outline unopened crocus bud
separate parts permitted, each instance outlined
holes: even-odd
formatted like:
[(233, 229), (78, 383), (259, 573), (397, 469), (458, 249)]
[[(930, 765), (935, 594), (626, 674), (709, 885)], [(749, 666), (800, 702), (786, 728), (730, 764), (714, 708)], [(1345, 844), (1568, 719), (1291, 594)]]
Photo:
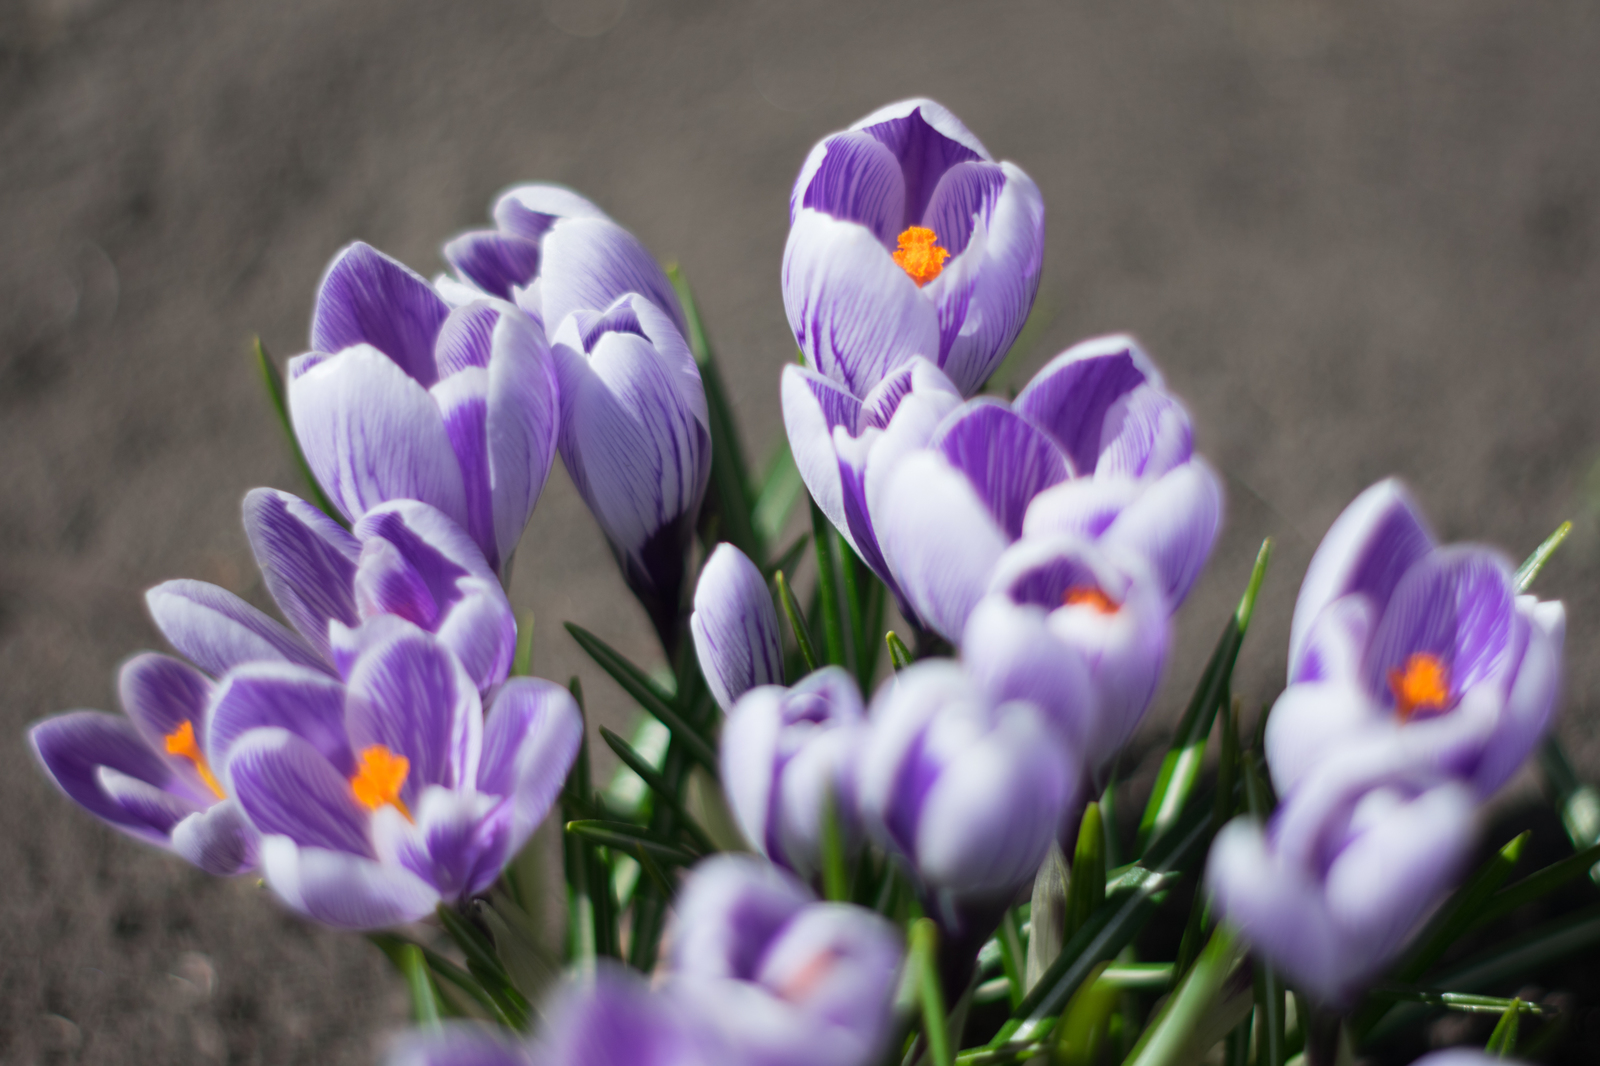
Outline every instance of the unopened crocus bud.
[(1565, 622), (1563, 605), (1515, 593), (1511, 563), (1495, 550), (1473, 545), (1438, 546), (1400, 482), (1388, 479), (1364, 491), (1333, 524), (1313, 559), (1299, 594), (1290, 635), (1289, 685), (1272, 710), (1265, 738), (1268, 760), (1278, 792), (1289, 796), (1339, 752), (1359, 762), (1396, 750), (1439, 780), (1460, 779), (1482, 799), (1499, 788), (1527, 758), (1547, 730), (1558, 687)]
[(868, 830), (885, 846), (908, 862), (929, 889), (969, 903), (1009, 900), (1019, 887), (1031, 881), (1079, 790), (1079, 762), (1068, 760), (1039, 707), (1024, 701), (995, 702), (957, 663), (933, 660), (910, 666), (885, 683), (874, 700), (858, 769), (858, 799)]
[(690, 626), (700, 667), (713, 697), (726, 713), (746, 691), (757, 686), (779, 684), (783, 681), (783, 662), (779, 622), (771, 593), (759, 569), (737, 547), (725, 542), (718, 546), (702, 568), (694, 595)]
[(851, 849), (860, 841), (860, 820), (856, 810), (855, 763), (865, 730), (864, 708), (855, 680), (841, 667), (827, 667), (809, 675), (791, 689), (769, 684), (749, 690), (736, 704), (723, 725), (721, 741), (721, 777), (731, 809), (748, 843), (767, 857), (809, 880), (821, 869), (824, 816), (830, 804), (845, 849)]
[(902, 952), (898, 931), (876, 913), (850, 904), (817, 902), (808, 889), (782, 870), (750, 856), (726, 855), (707, 859), (693, 870), (677, 894), (675, 922), (669, 932), (668, 989), (704, 1016), (715, 1018), (731, 1056), (723, 1061), (791, 1066), (865, 1066), (879, 1059), (890, 1031)]
[(676, 647), (686, 554), (710, 471), (710, 434), (706, 402), (697, 366), (672, 318), (643, 296), (629, 293), (602, 309), (574, 311), (552, 334), (562, 398), (560, 453), (572, 480), (606, 536), (629, 587), (645, 607), (666, 648)]
[(1019, 539), (1073, 534), (1142, 557), (1155, 575), (1170, 611), (1183, 601), (1208, 556), (1220, 524), (1221, 494), (1215, 474), (1193, 454), (1188, 414), (1164, 388), (1160, 374), (1130, 337), (1114, 336), (1084, 342), (1052, 360), (1010, 404), (988, 396), (972, 399), (942, 421), (924, 448), (896, 463), (873, 500), (879, 544), (897, 585), (920, 620), (952, 641), (959, 640), (972, 608), (985, 593), (1000, 555)]
[(439, 509), (469, 532), (496, 573), (503, 573), (544, 486), (554, 455), (559, 406), (556, 377), (543, 330), (524, 312), (502, 301), (480, 300), (452, 310), (419, 275), (367, 245), (353, 243), (332, 261), (319, 289), (311, 332), (312, 351), (290, 361), (287, 405), (305, 459), (332, 502), (352, 521), (377, 505), (396, 499), (416, 499)]
[(1037, 185), (1014, 163), (995, 162), (979, 140), (947, 109), (928, 99), (912, 99), (887, 106), (816, 144), (802, 168), (790, 200), (791, 226), (783, 263), (784, 302), (791, 326), (809, 367), (862, 398), (902, 363), (918, 355), (934, 361), (965, 396), (975, 393), (998, 365), (1025, 323), (1038, 288), (1044, 244), (1044, 208)]
[(1475, 835), (1475, 802), (1471, 791), (1458, 781), (1422, 787), (1399, 760), (1359, 765), (1347, 761), (1334, 772), (1321, 773), (1279, 807), (1267, 828), (1246, 817), (1226, 825), (1213, 843), (1205, 874), (1216, 915), (1238, 928), (1254, 950), (1295, 985), (1326, 1006), (1347, 1009), (1403, 950), (1451, 890), (1471, 853)]

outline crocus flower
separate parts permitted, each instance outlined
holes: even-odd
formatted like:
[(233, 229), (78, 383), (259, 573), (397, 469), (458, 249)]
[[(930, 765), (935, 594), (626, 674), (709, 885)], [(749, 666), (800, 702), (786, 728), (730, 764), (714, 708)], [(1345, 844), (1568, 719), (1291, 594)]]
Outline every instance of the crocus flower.
[(724, 723), (721, 739), (721, 777), (731, 809), (747, 841), (760, 853), (809, 880), (821, 868), (823, 806), (831, 802), (844, 845), (851, 848), (861, 838), (855, 791), (856, 756), (866, 728), (863, 703), (854, 679), (843, 669), (832, 665), (809, 675), (791, 689), (769, 684), (750, 689), (739, 699)]
[(283, 663), (250, 663), (235, 668), (220, 680), (207, 712), (207, 751), (211, 765), (262, 836), (261, 867), (269, 886), (292, 910), (327, 924), (350, 929), (373, 929), (420, 918), (439, 905), (483, 893), (543, 819), (560, 788), (581, 740), (582, 718), (567, 690), (541, 679), (513, 678), (499, 687), (486, 721), (477, 688), (461, 662), (438, 638), (392, 615), (368, 622), (369, 635), (343, 683), (318, 671)]
[(1141, 557), (1073, 535), (1024, 538), (1001, 554), (991, 577), (989, 591), (969, 616), (961, 641), (963, 664), (993, 700), (1027, 699), (1039, 706), (1069, 753), (1081, 759), (1088, 781), (1101, 787), (1115, 755), (1130, 738), (1157, 690), (1171, 639), (1171, 622), (1160, 584)]
[(311, 332), (312, 351), (289, 362), (288, 404), (294, 429), (309, 466), (334, 504), (352, 521), (379, 504), (396, 499), (416, 499), (436, 507), (467, 530), (497, 573), (504, 573), (544, 485), (554, 456), (559, 406), (556, 379), (543, 332), (527, 314), (502, 301), (482, 300), (452, 309), (418, 274), (359, 241), (343, 249), (330, 264), (318, 291)]
[(710, 472), (710, 432), (705, 398), (697, 366), (673, 320), (646, 297), (628, 293), (602, 309), (576, 311), (566, 317), (552, 335), (552, 348), (558, 368), (562, 401), (559, 449), (569, 475), (604, 532), (628, 584), (645, 607), (669, 652), (676, 645), (686, 553)]
[(451, 303), (465, 303), (486, 295), (518, 303), (553, 331), (574, 311), (609, 307), (620, 295), (640, 293), (669, 315), (681, 333), (686, 331), (684, 315), (665, 273), (641, 242), (581, 195), (555, 184), (533, 183), (512, 187), (498, 197), (491, 212), (497, 229), (465, 232), (447, 243), (442, 251), (458, 277), (436, 279), (435, 286)]
[(796, 365), (785, 366), (782, 378), (783, 413), (792, 454), (811, 496), (860, 557), (901, 600), (902, 609), (909, 612), (880, 549), (874, 525), (874, 504), (897, 461), (928, 443), (942, 419), (961, 405), (962, 395), (943, 373), (925, 358), (914, 357), (891, 371), (862, 400), (833, 380)]
[(885, 107), (815, 145), (801, 170), (790, 201), (791, 227), (783, 264), (784, 303), (791, 326), (809, 367), (864, 398), (890, 371), (915, 355), (933, 360), (965, 396), (977, 391), (1004, 357), (1029, 314), (1038, 287), (1044, 244), (1044, 207), (1037, 185), (1012, 162), (996, 163), (978, 139), (948, 110), (930, 100), (912, 99)]
[(204, 712), (214, 689), (211, 680), (187, 664), (164, 655), (145, 653), (128, 660), (119, 671), (119, 695), (127, 717), (94, 711), (76, 711), (39, 721), (29, 729), (29, 743), (46, 773), (67, 796), (112, 826), (137, 839), (169, 849), (211, 874), (232, 875), (250, 871), (257, 862), (258, 835), (213, 773), (204, 753), (207, 736)]
[(904, 859), (935, 894), (960, 902), (1008, 901), (1021, 885), (1031, 882), (1060, 826), (1073, 814), (1066, 807), (1080, 792), (1077, 762), (1066, 760), (1040, 709), (1024, 701), (994, 702), (957, 663), (930, 659), (903, 670), (880, 689), (869, 712), (869, 726), (858, 762), (858, 799), (867, 828), (881, 844)]
[(1021, 537), (1074, 533), (1143, 557), (1156, 575), (1171, 610), (1183, 601), (1208, 556), (1220, 524), (1221, 494), (1216, 475), (1193, 453), (1189, 418), (1178, 401), (1166, 392), (1159, 372), (1129, 336), (1112, 336), (1080, 343), (1049, 362), (1009, 405), (990, 396), (973, 399), (945, 418), (924, 448), (896, 462), (871, 504), (878, 541), (899, 588), (922, 621), (953, 642), (960, 638), (970, 612), (987, 589), (1000, 554)]
[(730, 1055), (721, 1061), (801, 1066), (863, 1066), (876, 1061), (889, 1034), (902, 954), (898, 931), (874, 912), (848, 904), (818, 902), (802, 884), (776, 867), (749, 856), (723, 855), (706, 860), (694, 869), (677, 894), (675, 925), (669, 931), (668, 986), (674, 995), (707, 1017), (716, 1018)]
[(1491, 794), (1515, 772), (1547, 730), (1558, 686), (1564, 627), (1563, 605), (1515, 593), (1511, 563), (1494, 550), (1472, 545), (1438, 546), (1400, 482), (1386, 479), (1363, 492), (1334, 523), (1315, 554), (1299, 594), (1290, 633), (1289, 685), (1274, 706), (1265, 735), (1268, 760), (1279, 794), (1289, 795), (1331, 759), (1367, 761), (1396, 748), (1440, 778), (1461, 779), (1481, 798)]
[(1392, 758), (1320, 774), (1278, 808), (1268, 828), (1249, 818), (1235, 819), (1217, 835), (1207, 864), (1206, 881), (1218, 916), (1237, 927), (1254, 949), (1296, 986), (1329, 1007), (1346, 1008), (1402, 951), (1449, 892), (1470, 855), (1475, 835), (1475, 802), (1471, 791), (1459, 781), (1421, 787), (1403, 761)]
[(696, 587), (690, 627), (702, 673), (718, 705), (727, 712), (744, 693), (756, 686), (782, 684), (783, 664), (779, 624), (771, 593), (760, 570), (737, 547), (725, 542), (716, 547), (702, 569)]

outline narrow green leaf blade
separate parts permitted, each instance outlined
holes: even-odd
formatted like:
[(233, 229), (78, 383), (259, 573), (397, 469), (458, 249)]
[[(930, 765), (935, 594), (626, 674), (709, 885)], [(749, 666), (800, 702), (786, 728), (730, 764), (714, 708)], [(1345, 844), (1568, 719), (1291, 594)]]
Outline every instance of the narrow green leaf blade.
[(348, 530), (350, 523), (326, 495), (309, 467), (293, 430), (287, 407), (285, 384), (275, 362), (270, 357), (258, 335), (253, 341), (253, 352), (276, 417), (290, 447), (293, 459), (307, 486), (311, 502), (337, 523)]
[(717, 767), (716, 755), (709, 743), (679, 712), (668, 695), (641, 670), (599, 638), (575, 623), (567, 622), (564, 626), (584, 651), (647, 711), (662, 722), (690, 755), (709, 769), (715, 771)]
[(1514, 576), (1514, 586), (1518, 594), (1526, 593), (1542, 569), (1571, 533), (1574, 525), (1571, 521), (1565, 521), (1543, 542), (1534, 551), (1519, 567)]
[(573, 820), (566, 824), (566, 831), (596, 843), (631, 855), (637, 847), (643, 847), (656, 861), (678, 866), (688, 866), (699, 860), (701, 856), (688, 850), (651, 837), (648, 829), (629, 824), (602, 820)]
[(710, 853), (718, 850), (708, 835), (695, 821), (677, 790), (672, 788), (660, 772), (619, 735), (605, 727), (600, 727), (599, 731), (603, 740), (624, 763), (659, 797), (671, 806), (678, 817), (679, 825), (690, 837), (695, 847), (703, 853)]
[(837, 584), (837, 562), (831, 524), (813, 500), (810, 506), (819, 584), (818, 588), (828, 665), (848, 666), (845, 648), (846, 639)]
[(783, 571), (779, 569), (775, 576), (779, 596), (804, 661), (809, 672), (819, 668), (819, 661), (812, 643), (806, 619), (794, 597)]
[(890, 653), (893, 666), (896, 671), (903, 669), (911, 664), (912, 656), (908, 648), (895, 632), (889, 631), (886, 635), (886, 643)]
[(824, 794), (822, 816), (822, 869), (825, 899), (835, 902), (848, 902), (851, 897), (851, 880), (845, 859), (843, 837), (839, 820), (837, 804), (833, 792), (830, 788)]
[(415, 1021), (423, 1027), (437, 1030), (440, 1026), (440, 1010), (435, 987), (429, 974), (425, 957), (421, 948), (414, 944), (407, 944), (399, 949), (400, 967), (405, 977), (412, 1002)]
[(923, 1028), (933, 1066), (953, 1066), (949, 1037), (946, 1026), (947, 1018), (936, 962), (938, 931), (932, 919), (922, 918), (912, 924), (909, 935), (911, 962), (917, 985), (917, 999), (923, 1018)]
[(1502, 1014), (1485, 1047), (1486, 1052), (1506, 1058), (1514, 1054), (1517, 1042), (1520, 1012), (1520, 1001), (1514, 999)]
[(1088, 803), (1084, 809), (1072, 862), (1063, 935), (1064, 942), (1069, 941), (1105, 901), (1105, 836), (1099, 803)]

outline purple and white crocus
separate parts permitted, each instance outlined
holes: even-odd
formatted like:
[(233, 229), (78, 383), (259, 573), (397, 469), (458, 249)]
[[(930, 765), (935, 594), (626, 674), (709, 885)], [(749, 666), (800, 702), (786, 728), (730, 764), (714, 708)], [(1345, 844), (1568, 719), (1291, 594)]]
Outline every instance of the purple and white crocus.
[(718, 706), (727, 712), (750, 688), (783, 683), (782, 645), (776, 608), (764, 575), (744, 553), (728, 542), (720, 543), (703, 566), (697, 582), (689, 624), (701, 672)]
[(968, 401), (938, 424), (926, 447), (907, 454), (888, 470), (880, 490), (867, 496), (872, 524), (895, 583), (922, 622), (951, 641), (959, 641), (973, 607), (990, 588), (1001, 555), (1020, 538), (1075, 535), (1143, 558), (1154, 574), (1171, 611), (1183, 601), (1207, 559), (1221, 522), (1221, 491), (1217, 476), (1193, 453), (1191, 423), (1180, 402), (1166, 390), (1160, 372), (1129, 336), (1110, 336), (1080, 343), (1049, 362), (1010, 404), (987, 396)]
[(311, 326), (311, 351), (289, 362), (288, 404), (294, 431), (311, 469), (330, 499), (351, 522), (382, 502), (410, 498), (432, 505), (468, 531), (495, 572), (503, 575), (544, 486), (554, 457), (560, 405), (556, 375), (543, 331), (529, 315), (504, 301), (483, 299), (452, 309), (421, 276), (359, 241), (343, 249), (331, 262), (319, 288)]
[(373, 930), (423, 917), (437, 906), (484, 892), (544, 818), (561, 787), (581, 741), (582, 717), (567, 690), (544, 680), (516, 677), (499, 686), (486, 719), (476, 684), (458, 658), (437, 637), (395, 616), (368, 621), (369, 633), (343, 682), (313, 668), (280, 662), (242, 664), (220, 679), (206, 714), (206, 753), (211, 767), (261, 835), (261, 868), (269, 886), (295, 912), (335, 927)]
[(558, 370), (561, 394), (559, 450), (569, 475), (605, 534), (628, 585), (644, 606), (669, 654), (680, 637), (680, 603), (688, 549), (710, 471), (711, 456), (708, 411), (698, 368), (673, 318), (644, 296), (626, 293), (605, 306), (573, 311), (552, 328), (552, 350)]
[(947, 109), (931, 100), (913, 99), (886, 106), (815, 145), (801, 170), (790, 200), (791, 227), (783, 262), (784, 303), (791, 327), (809, 367), (863, 399), (894, 369), (917, 355), (935, 362), (964, 396), (976, 393), (1005, 355), (1029, 315), (1038, 287), (1044, 246), (1044, 207), (1037, 185), (1015, 164), (995, 161), (979, 140)]
[(1405, 758), (1436, 780), (1460, 780), (1482, 799), (1497, 790), (1532, 752), (1548, 728), (1559, 684), (1565, 618), (1563, 605), (1516, 593), (1511, 563), (1497, 551), (1477, 545), (1438, 546), (1404, 487), (1392, 478), (1366, 489), (1336, 520), (1316, 552), (1299, 594), (1290, 633), (1288, 686), (1272, 710), (1265, 737), (1267, 758), (1278, 793), (1289, 796), (1333, 763)]

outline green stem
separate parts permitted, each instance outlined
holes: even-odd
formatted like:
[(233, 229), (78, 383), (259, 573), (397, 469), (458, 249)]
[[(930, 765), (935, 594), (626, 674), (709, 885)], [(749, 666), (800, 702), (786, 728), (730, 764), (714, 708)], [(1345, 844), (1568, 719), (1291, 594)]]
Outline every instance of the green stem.
[(837, 564), (832, 526), (814, 501), (810, 504), (818, 577), (818, 588), (821, 607), (827, 661), (831, 665), (844, 667), (848, 665), (846, 655), (846, 642), (837, 585)]

